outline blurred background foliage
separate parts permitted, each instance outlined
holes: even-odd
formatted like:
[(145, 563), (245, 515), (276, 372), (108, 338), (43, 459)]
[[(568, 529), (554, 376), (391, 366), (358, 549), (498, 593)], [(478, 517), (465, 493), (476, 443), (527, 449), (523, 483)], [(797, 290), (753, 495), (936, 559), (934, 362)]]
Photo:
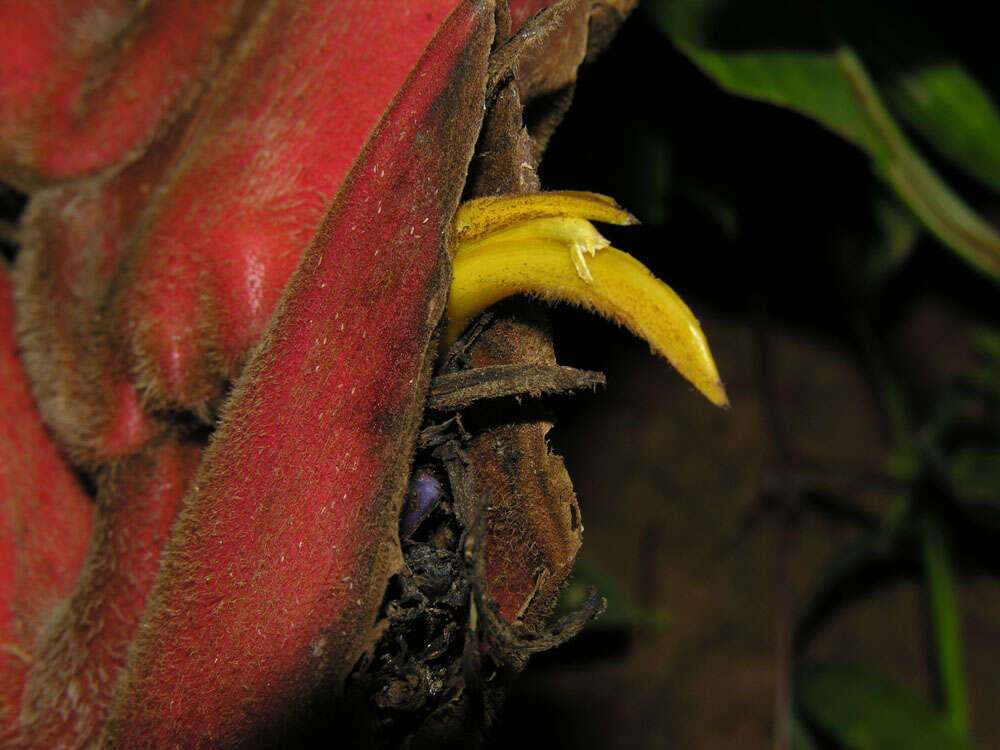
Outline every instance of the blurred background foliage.
[(566, 605), (592, 582), (610, 599), (609, 614), (574, 643), (533, 662), (502, 716), (495, 747), (523, 746), (525, 721), (540, 720), (534, 740), (547, 747), (1000, 748), (1000, 718), (992, 708), (1000, 658), (1000, 338), (1000, 79), (994, 27), (983, 4), (785, 0), (644, 0), (608, 51), (581, 75), (575, 103), (542, 163), (544, 187), (597, 190), (615, 196), (643, 220), (642, 227), (608, 233), (615, 244), (636, 254), (685, 298), (701, 319), (733, 401), (730, 413), (716, 412), (638, 344), (613, 327), (565, 310), (553, 315), (558, 352), (563, 362), (607, 371), (608, 392), (556, 405), (555, 448), (565, 456), (582, 502), (585, 544)]

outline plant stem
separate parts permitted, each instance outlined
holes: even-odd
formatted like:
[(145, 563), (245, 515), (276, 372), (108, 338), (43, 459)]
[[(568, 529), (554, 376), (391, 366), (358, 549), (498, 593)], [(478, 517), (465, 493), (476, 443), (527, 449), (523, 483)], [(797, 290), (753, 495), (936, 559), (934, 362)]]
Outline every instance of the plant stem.
[[(947, 542), (940, 520), (933, 512), (922, 509), (919, 516), (919, 537), (924, 575), (924, 586), (928, 604), (928, 614), (936, 682), (946, 718), (959, 736), (967, 739), (969, 735), (967, 695), (958, 607)], [(855, 314), (855, 330), (882, 401), (887, 411), (893, 441), (898, 455), (906, 456), (906, 463), (920, 464), (926, 470), (929, 459), (926, 451), (921, 450), (911, 427), (912, 423), (905, 397), (877, 341), (868, 314)], [(906, 508), (913, 508), (914, 496), (912, 489), (905, 498)]]
[(874, 161), (876, 169), (892, 186), (907, 205), (942, 242), (976, 269), (996, 279), (1000, 278), (1000, 235), (956, 196), (914, 149), (881, 100), (876, 87), (856, 53), (849, 47), (841, 46), (834, 52), (834, 59), (851, 86), (859, 104), (880, 138), (867, 148)]
[(939, 691), (946, 717), (956, 732), (964, 738), (969, 738), (968, 710), (958, 606), (951, 568), (947, 543), (939, 520), (930, 513), (925, 513), (922, 518), (920, 531), (925, 585)]

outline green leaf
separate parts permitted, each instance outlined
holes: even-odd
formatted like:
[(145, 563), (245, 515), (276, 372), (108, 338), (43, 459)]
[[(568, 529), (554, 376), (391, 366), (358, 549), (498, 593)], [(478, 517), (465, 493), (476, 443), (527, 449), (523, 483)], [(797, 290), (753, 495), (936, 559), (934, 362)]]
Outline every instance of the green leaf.
[(940, 519), (925, 513), (921, 520), (921, 542), (924, 571), (924, 581), (932, 638), (932, 648), (936, 670), (936, 679), (941, 691), (941, 699), (949, 726), (958, 734), (966, 737), (968, 730), (967, 693), (959, 611), (947, 540)]
[(877, 238), (869, 246), (862, 270), (864, 279), (873, 287), (877, 287), (902, 267), (912, 254), (920, 234), (919, 225), (911, 213), (897, 201), (886, 196), (876, 201), (874, 205), (874, 215), (877, 231)]
[(980, 326), (974, 332), (974, 344), (977, 351), (981, 357), (989, 360), (991, 365), (1000, 362), (1000, 332), (984, 326)]
[(889, 100), (902, 119), (943, 156), (981, 183), (1000, 193), (1000, 112), (988, 93), (964, 66), (957, 62), (948, 60), (926, 65), (901, 74), (888, 90)]
[(560, 600), (557, 612), (564, 613), (578, 610), (587, 599), (590, 589), (596, 587), (598, 591), (607, 601), (607, 609), (590, 627), (601, 628), (660, 631), (672, 624), (672, 618), (665, 610), (642, 607), (635, 601), (622, 582), (599, 563), (579, 557), (574, 565), (573, 574)]
[(960, 447), (953, 452), (948, 463), (949, 478), (957, 493), (966, 498), (975, 498), (986, 503), (998, 504), (997, 489), (1000, 485), (1000, 446), (994, 443), (988, 444), (969, 444)]
[[(778, 4), (748, 0), (655, 0), (645, 6), (655, 21), (680, 50), (727, 91), (787, 108), (812, 118), (867, 153), (876, 172), (889, 183), (904, 202), (944, 244), (977, 269), (1000, 280), (1000, 235), (961, 200), (916, 152), (886, 108), (858, 55), (847, 45), (831, 47), (816, 43), (814, 36), (815, 19), (787, 17), (794, 12)], [(785, 37), (774, 39), (776, 29), (783, 30)]]
[(819, 746), (812, 736), (808, 729), (798, 717), (793, 717), (791, 723), (791, 731), (790, 744), (791, 750), (819, 750)]
[(907, 688), (863, 668), (847, 665), (823, 665), (809, 668), (798, 683), (798, 701), (809, 719), (845, 747), (854, 750), (967, 750), (969, 744), (952, 729), (943, 717)]

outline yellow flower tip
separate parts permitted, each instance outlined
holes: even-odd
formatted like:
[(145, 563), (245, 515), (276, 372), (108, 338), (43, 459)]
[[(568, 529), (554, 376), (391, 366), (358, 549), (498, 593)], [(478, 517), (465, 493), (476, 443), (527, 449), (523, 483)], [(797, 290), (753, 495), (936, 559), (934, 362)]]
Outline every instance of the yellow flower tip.
[(489, 306), (513, 294), (528, 294), (550, 302), (572, 303), (620, 323), (649, 343), (654, 352), (663, 356), (712, 403), (724, 407), (729, 402), (704, 335), (691, 310), (669, 286), (654, 277), (642, 263), (609, 245), (587, 219), (623, 224), (635, 221), (610, 198), (589, 193), (546, 193), (535, 195), (483, 199), (462, 205), (456, 221), (453, 278), (447, 309), (448, 325), (442, 344), (448, 349), (472, 319)]

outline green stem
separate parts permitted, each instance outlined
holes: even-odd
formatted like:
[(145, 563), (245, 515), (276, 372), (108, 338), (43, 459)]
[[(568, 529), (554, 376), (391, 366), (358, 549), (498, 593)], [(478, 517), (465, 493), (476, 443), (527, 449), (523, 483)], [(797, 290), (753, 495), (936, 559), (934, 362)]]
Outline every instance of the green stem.
[(968, 709), (958, 606), (946, 540), (940, 522), (931, 514), (925, 512), (921, 522), (921, 539), (925, 584), (939, 687), (945, 713), (954, 730), (963, 738), (969, 738)]
[(859, 58), (851, 48), (841, 46), (837, 49), (833, 57), (849, 82), (860, 106), (879, 135), (879, 139), (868, 145), (868, 150), (879, 172), (884, 176), (910, 208), (939, 239), (972, 266), (996, 279), (1000, 279), (1000, 236), (993, 227), (974, 212), (950, 189), (913, 148), (880, 99), (878, 92)]
[[(930, 627), (930, 636), (938, 685), (946, 718), (959, 736), (969, 739), (969, 717), (958, 604), (951, 567), (947, 541), (939, 519), (924, 508), (921, 512), (919, 531)], [(899, 454), (905, 455), (907, 463), (913, 462), (926, 466), (929, 459), (914, 437), (906, 400), (878, 343), (865, 308), (865, 312), (856, 312), (854, 320), (856, 332), (883, 404), (887, 411), (893, 440)], [(901, 517), (913, 504), (913, 491), (908, 494), (897, 517)]]

